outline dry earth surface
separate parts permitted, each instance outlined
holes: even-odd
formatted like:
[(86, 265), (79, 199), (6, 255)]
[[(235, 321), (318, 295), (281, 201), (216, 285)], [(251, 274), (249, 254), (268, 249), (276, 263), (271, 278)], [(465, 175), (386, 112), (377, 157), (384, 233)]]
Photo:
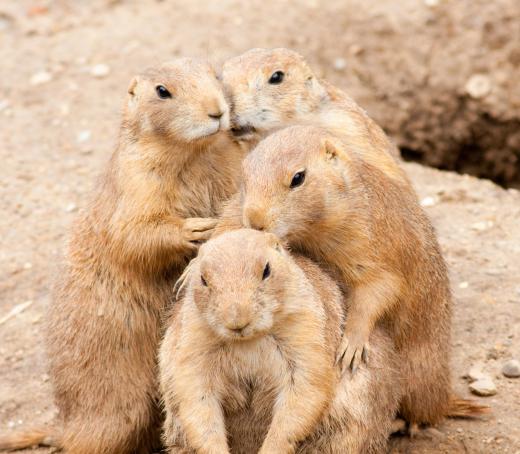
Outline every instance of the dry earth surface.
[[(65, 247), (68, 227), (108, 158), (117, 138), (119, 109), (131, 75), (145, 66), (178, 55), (208, 56), (218, 61), (252, 47), (291, 46), (306, 54), (322, 74), (347, 89), (348, 85), (332, 62), (319, 56), (320, 47), (305, 37), (322, 35), (333, 41), (317, 2), (259, 1), (241, 2), (230, 0), (215, 2), (196, 0), (120, 2), (116, 1), (75, 2), (71, 1), (39, 2), (2, 0), (0, 4), (0, 155), (2, 169), (0, 190), (0, 433), (53, 420), (55, 415), (43, 349), (42, 324), (56, 268)], [(487, 181), (422, 167), (417, 164), (404, 164), (437, 229), (450, 269), (455, 300), (452, 370), (456, 391), (469, 398), (468, 381), (462, 377), (476, 363), (492, 377), (498, 390), (495, 396), (475, 399), (490, 406), (493, 413), (479, 421), (450, 420), (436, 428), (422, 432), (416, 440), (392, 439), (391, 450), (396, 453), (520, 453), (520, 379), (507, 379), (501, 373), (502, 365), (511, 358), (520, 359), (520, 193), (513, 189), (505, 190)], [(15, 307), (26, 308), (4, 322), (4, 317)], [(349, 57), (339, 40), (337, 55)]]

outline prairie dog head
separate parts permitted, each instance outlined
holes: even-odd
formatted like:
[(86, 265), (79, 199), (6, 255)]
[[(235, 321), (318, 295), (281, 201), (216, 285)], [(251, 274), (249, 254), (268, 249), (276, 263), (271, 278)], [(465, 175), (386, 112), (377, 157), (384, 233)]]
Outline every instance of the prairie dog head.
[(275, 324), (280, 313), (284, 311), (284, 304), (291, 281), (290, 272), (291, 259), (274, 235), (247, 229), (242, 229), (224, 234), (210, 241), (201, 247), (196, 265), (190, 272), (189, 287), (198, 311), (216, 335), (225, 340), (238, 341), (258, 337), (270, 331)]
[(301, 55), (291, 50), (283, 48), (276, 49), (253, 49), (237, 57), (229, 59), (223, 66), (222, 80), (232, 108), (232, 130), (237, 138), (244, 140), (254, 140), (272, 131), (292, 124), (315, 110), (326, 95), (326, 91), (320, 84)]
[(348, 208), (356, 209), (355, 185), (351, 184), (349, 167), (344, 160), (342, 145), (337, 138), (320, 128), (307, 126), (294, 126), (276, 132), (264, 139), (245, 159), (243, 165), (243, 222), (245, 226), (255, 229), (274, 233), (280, 238), (294, 244), (312, 237), (319, 241), (319, 232), (325, 229), (342, 228), (345, 218), (349, 216)]
[(163, 138), (169, 141), (188, 143), (204, 140), (229, 129), (229, 111), (221, 85), (212, 66), (207, 61), (188, 58), (179, 58), (148, 70), (133, 78), (128, 89), (128, 99), (125, 111), (125, 122), (137, 137), (149, 135)]

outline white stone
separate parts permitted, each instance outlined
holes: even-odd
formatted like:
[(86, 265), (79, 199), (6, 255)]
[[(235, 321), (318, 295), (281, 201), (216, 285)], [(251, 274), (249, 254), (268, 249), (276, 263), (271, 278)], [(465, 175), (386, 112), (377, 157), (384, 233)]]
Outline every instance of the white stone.
[(489, 378), (483, 378), (475, 381), (470, 384), (469, 387), (472, 393), (481, 396), (491, 396), (496, 394), (497, 390), (495, 385), (493, 381)]
[(469, 283), (465, 281), (463, 282), (461, 282), (458, 287), (461, 289), (465, 289), (469, 287)]
[(77, 136), (77, 141), (78, 143), (82, 143), (88, 141), (91, 137), (91, 131), (89, 130), (82, 130), (84, 131), (80, 131)]
[(52, 75), (50, 72), (46, 71), (41, 71), (36, 73), (32, 76), (30, 80), (30, 84), (36, 86), (44, 84), (50, 82), (52, 79)]
[(503, 365), (502, 370), (502, 374), (507, 377), (510, 378), (516, 378), (520, 377), (520, 362), (517, 360), (512, 359), (514, 360), (510, 360)]
[(339, 71), (340, 71), (344, 70), (347, 66), (347, 61), (343, 58), (339, 57), (334, 60), (334, 68)]
[(77, 208), (76, 204), (72, 203), (70, 203), (65, 207), (65, 211), (69, 213), (75, 211)]
[(426, 197), (422, 199), (420, 203), (422, 207), (430, 207), (435, 205), (436, 204), (436, 200), (432, 197)]
[(494, 224), (493, 222), (488, 220), (489, 221), (480, 221), (472, 224), (471, 227), (473, 230), (480, 231), (484, 231), (490, 229)]
[(110, 68), (108, 65), (104, 64), (96, 64), (98, 65), (94, 65), (91, 69), (91, 73), (94, 77), (101, 78), (105, 77), (106, 76), (110, 73)]
[(473, 98), (478, 99), (482, 98), (486, 96), (490, 93), (491, 89), (491, 82), (488, 76), (481, 74), (475, 74), (470, 77), (466, 83), (465, 87), (465, 91)]

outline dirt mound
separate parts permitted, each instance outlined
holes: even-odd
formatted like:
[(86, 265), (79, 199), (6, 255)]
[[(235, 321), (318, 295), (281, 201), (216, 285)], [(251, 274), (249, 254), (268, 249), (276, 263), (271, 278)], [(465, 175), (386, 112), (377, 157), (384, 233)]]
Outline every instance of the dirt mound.
[(320, 36), (318, 49), (312, 53), (320, 60), (336, 70), (327, 72), (335, 82), (346, 88), (387, 130), (402, 150), (404, 157), (437, 167), (488, 178), (506, 186), (520, 186), (520, 3), (516, 0), (482, 1), (405, 0), (398, 2), (372, 2), (350, 1), (324, 12), (329, 31)]

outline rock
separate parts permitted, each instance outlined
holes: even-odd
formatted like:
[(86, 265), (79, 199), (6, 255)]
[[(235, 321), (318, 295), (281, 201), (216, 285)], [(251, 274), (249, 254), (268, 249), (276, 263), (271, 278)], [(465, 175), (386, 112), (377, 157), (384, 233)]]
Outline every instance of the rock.
[(91, 131), (89, 130), (85, 130), (80, 132), (79, 132), (77, 136), (77, 141), (78, 143), (82, 143), (87, 141), (90, 139), (91, 135)]
[(347, 66), (347, 63), (345, 59), (340, 57), (334, 60), (334, 68), (339, 71), (343, 71)]
[(94, 65), (91, 69), (91, 73), (94, 77), (98, 78), (102, 78), (106, 76), (110, 73), (110, 68), (108, 65), (104, 64), (96, 64), (98, 65)]
[(479, 396), (491, 396), (496, 394), (497, 390), (495, 385), (491, 378), (487, 377), (476, 380), (469, 385), (471, 392)]
[(69, 213), (74, 212), (77, 208), (76, 204), (74, 203), (70, 203), (65, 207), (65, 211)]
[(494, 225), (493, 221), (488, 220), (486, 221), (481, 221), (474, 223), (471, 225), (471, 229), (475, 230), (476, 231), (485, 231), (489, 229)]
[(477, 99), (483, 98), (489, 94), (491, 90), (491, 84), (490, 79), (486, 75), (480, 74), (475, 74), (470, 77), (467, 82), (465, 86), (465, 90), (472, 98)]
[(520, 361), (516, 360), (513, 359), (505, 363), (502, 368), (502, 374), (507, 377), (510, 378), (516, 378), (520, 377)]
[(52, 74), (49, 72), (44, 70), (36, 73), (32, 76), (30, 80), (30, 84), (36, 86), (44, 84), (50, 82), (52, 79)]
[(461, 289), (465, 289), (469, 287), (469, 283), (465, 281), (463, 282), (461, 282), (458, 287)]
[(436, 200), (432, 197), (426, 197), (422, 199), (420, 203), (422, 207), (430, 207), (435, 205), (436, 204)]

